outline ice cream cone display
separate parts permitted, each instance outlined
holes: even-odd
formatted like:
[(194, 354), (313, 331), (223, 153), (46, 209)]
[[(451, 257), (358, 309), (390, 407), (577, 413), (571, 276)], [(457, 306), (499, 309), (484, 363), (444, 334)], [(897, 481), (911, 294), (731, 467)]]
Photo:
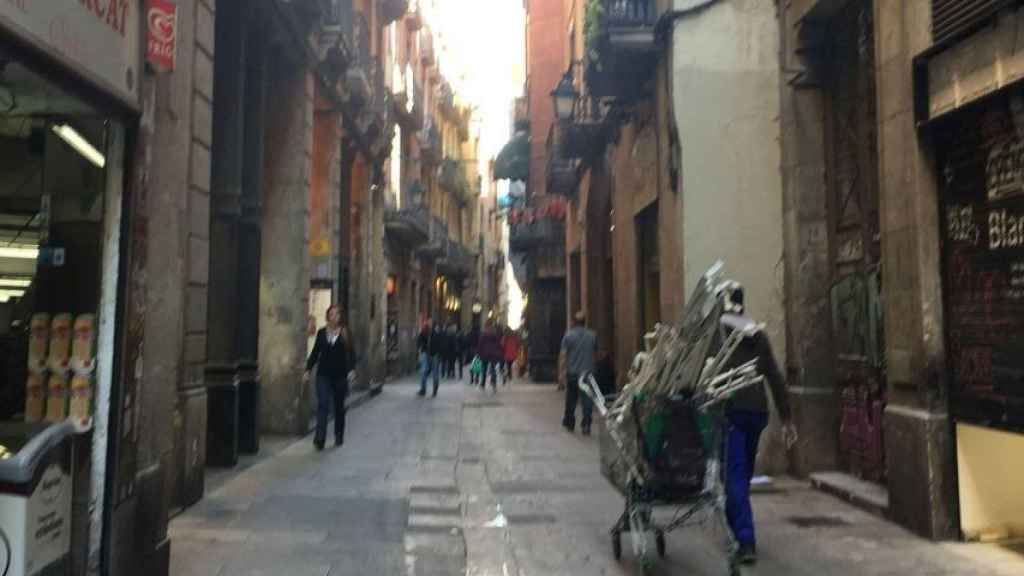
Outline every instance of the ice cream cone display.
[(35, 422), (42, 421), (44, 417), (46, 408), (46, 373), (30, 372), (27, 379), (26, 388), (25, 420), (28, 422)]
[(28, 361), (28, 370), (36, 372), (44, 371), (46, 367), (50, 335), (50, 315), (41, 313), (33, 315), (30, 322), (30, 327)]
[(52, 422), (58, 422), (67, 419), (68, 380), (66, 374), (55, 373), (50, 375), (48, 386), (48, 391), (46, 403), (46, 420)]
[(68, 314), (59, 314), (54, 316), (51, 325), (48, 367), (51, 372), (58, 373), (66, 373), (70, 367), (70, 357), (72, 337), (72, 316)]
[(95, 368), (96, 316), (92, 314), (84, 314), (77, 317), (74, 322), (71, 358), (71, 369), (78, 374), (88, 374), (93, 372)]
[(75, 374), (71, 381), (71, 391), (69, 413), (69, 417), (77, 427), (86, 427), (90, 424), (92, 415), (93, 391), (92, 380), (89, 375), (81, 374)]

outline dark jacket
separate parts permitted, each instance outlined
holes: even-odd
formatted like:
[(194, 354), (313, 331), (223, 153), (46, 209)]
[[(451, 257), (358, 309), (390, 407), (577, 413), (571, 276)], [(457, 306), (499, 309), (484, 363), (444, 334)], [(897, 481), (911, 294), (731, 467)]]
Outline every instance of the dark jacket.
[(428, 354), (430, 356), (440, 356), (444, 352), (445, 342), (445, 334), (436, 328), (429, 331), (422, 329), (417, 342), (419, 352)]
[(346, 337), (345, 330), (340, 334), (333, 345), (329, 343), (326, 327), (318, 331), (313, 349), (306, 363), (306, 368), (309, 372), (314, 366), (318, 366), (318, 375), (334, 379), (345, 379), (350, 371), (354, 366), (354, 351), (351, 344)]
[(443, 350), (443, 355), (449, 359), (454, 359), (457, 353), (458, 347), (458, 342), (456, 333), (445, 330), (443, 334), (444, 341)]
[(498, 362), (503, 361), (503, 350), (501, 344), (501, 337), (494, 331), (485, 330), (480, 336), (478, 347), (478, 354), (483, 362)]
[[(730, 360), (723, 369), (723, 371), (737, 367), (757, 358), (757, 372), (765, 377), (780, 417), (785, 420), (789, 420), (791, 412), (784, 380), (779, 370), (767, 335), (763, 332), (759, 332), (755, 336), (746, 338), (741, 342)], [(731, 398), (728, 406), (730, 410), (737, 410), (767, 413), (769, 409), (764, 386), (754, 386), (742, 390)], [(748, 316), (733, 314), (723, 314), (720, 324), (726, 337), (735, 330), (740, 329), (753, 322)]]

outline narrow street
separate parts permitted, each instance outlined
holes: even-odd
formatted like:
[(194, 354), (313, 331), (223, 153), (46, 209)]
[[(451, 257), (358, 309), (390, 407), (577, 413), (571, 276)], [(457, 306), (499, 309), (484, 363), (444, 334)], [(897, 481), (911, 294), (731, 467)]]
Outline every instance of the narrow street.
[[(620, 512), (621, 498), (599, 474), (597, 439), (567, 434), (558, 426), (562, 397), (554, 388), (514, 383), (494, 396), (458, 383), (443, 383), (438, 399), (418, 398), (412, 379), (385, 387), (383, 394), (351, 412), (346, 446), (316, 454), (309, 438), (290, 444), (213, 487), (204, 499), (172, 522), (172, 576), (344, 576), (561, 575), (640, 574), (627, 543), (622, 564), (613, 558), (607, 530)], [(754, 501), (759, 527), (760, 563), (746, 574), (777, 575), (865, 574), (950, 575), (1020, 575), (1022, 558), (998, 546), (931, 543), (794, 480), (783, 480), (759, 491)], [(668, 557), (659, 563), (655, 574), (724, 575), (718, 537), (710, 530), (698, 526), (668, 535)]]

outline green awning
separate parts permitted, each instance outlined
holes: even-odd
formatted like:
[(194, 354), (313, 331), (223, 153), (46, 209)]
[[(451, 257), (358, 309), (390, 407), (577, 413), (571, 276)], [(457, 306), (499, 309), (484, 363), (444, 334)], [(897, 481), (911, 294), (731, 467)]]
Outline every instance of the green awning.
[(495, 161), (494, 177), (498, 180), (517, 180), (525, 182), (529, 177), (530, 151), (530, 138), (527, 131), (518, 131), (502, 149)]

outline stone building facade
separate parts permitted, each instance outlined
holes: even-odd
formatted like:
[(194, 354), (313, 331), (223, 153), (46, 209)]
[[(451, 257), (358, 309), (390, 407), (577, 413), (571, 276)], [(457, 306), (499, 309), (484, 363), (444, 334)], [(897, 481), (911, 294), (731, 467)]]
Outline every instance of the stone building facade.
[[(1002, 214), (1012, 214), (1019, 191), (1014, 162), (999, 163), (1016, 142), (1017, 52), (1007, 46), (1019, 19), (1014, 8), (943, 0), (885, 1), (866, 2), (793, 2), (781, 11), (783, 167), (786, 213), (788, 312), (790, 319), (790, 368), (805, 436), (795, 463), (802, 473), (835, 466), (886, 484), (891, 518), (933, 539), (1019, 534), (1020, 499), (1006, 491), (1021, 470), (999, 466), (1023, 445), (1019, 391), (1009, 382), (1020, 369), (1020, 356), (999, 333), (1019, 321), (1012, 278), (1018, 247), (1003, 242)], [(851, 430), (859, 423), (870, 451), (857, 450)]]

